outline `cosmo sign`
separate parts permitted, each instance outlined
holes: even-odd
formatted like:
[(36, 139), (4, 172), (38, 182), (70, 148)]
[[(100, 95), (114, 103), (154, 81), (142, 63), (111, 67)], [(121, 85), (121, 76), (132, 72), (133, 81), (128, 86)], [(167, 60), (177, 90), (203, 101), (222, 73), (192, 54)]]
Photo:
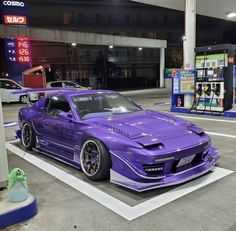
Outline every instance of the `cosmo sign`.
[[(5, 38), (4, 41), (5, 52), (6, 62), (6, 71), (10, 78), (18, 81), (22, 81), (22, 72), (31, 67), (32, 63), (31, 45), (29, 39), (25, 38), (15, 38), (9, 39)], [(11, 26), (20, 26), (27, 27), (29, 22), (28, 17), (27, 0), (0, 0), (0, 23), (5, 24)]]
[(24, 7), (25, 6), (24, 2), (20, 1), (13, 1), (7, 0), (9, 1), (4, 1), (2, 2), (4, 6), (21, 7)]

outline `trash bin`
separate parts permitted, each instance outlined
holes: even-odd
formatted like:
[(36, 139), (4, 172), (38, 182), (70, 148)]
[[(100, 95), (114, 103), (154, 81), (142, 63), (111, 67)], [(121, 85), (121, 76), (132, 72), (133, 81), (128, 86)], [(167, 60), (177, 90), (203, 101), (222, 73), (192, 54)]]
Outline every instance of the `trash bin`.
[(26, 175), (24, 171), (18, 168), (16, 168), (12, 170), (8, 177), (8, 183), (9, 197), (9, 201), (12, 202), (18, 202), (26, 200), (28, 198), (28, 194), (27, 179)]

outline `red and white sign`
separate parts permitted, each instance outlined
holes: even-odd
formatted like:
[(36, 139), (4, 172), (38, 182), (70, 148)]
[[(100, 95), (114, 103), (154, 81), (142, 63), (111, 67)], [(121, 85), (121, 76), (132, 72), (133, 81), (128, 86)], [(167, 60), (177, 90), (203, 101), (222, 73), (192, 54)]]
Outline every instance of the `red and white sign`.
[(20, 63), (29, 63), (31, 62), (31, 58), (30, 43), (27, 38), (18, 38), (16, 41), (17, 58), (17, 61)]
[(9, 15), (4, 15), (4, 23), (6, 24), (21, 25), (26, 25), (27, 23), (26, 16)]

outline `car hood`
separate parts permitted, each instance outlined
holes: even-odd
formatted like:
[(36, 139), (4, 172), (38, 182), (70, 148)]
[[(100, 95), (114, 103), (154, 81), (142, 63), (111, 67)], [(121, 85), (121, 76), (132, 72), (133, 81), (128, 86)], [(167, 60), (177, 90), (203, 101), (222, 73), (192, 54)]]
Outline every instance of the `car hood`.
[(150, 145), (157, 142), (162, 141), (173, 138), (187, 135), (190, 132), (186, 126), (183, 126), (183, 121), (171, 115), (166, 114), (153, 111), (141, 111), (137, 112), (119, 115), (115, 115), (108, 117), (104, 117), (96, 118), (95, 124), (99, 126), (114, 132), (118, 133), (138, 142), (143, 145)]

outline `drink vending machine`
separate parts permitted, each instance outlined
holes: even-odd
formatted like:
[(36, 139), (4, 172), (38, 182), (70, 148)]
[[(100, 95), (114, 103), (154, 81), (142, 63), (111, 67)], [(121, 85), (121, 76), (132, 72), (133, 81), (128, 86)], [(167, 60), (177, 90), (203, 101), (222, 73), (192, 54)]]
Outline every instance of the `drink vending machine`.
[(216, 45), (208, 47), (202, 47), (196, 48), (196, 61), (195, 84), (195, 95), (194, 104), (192, 108), (198, 111), (206, 112), (224, 112), (232, 109), (234, 102), (234, 68), (236, 45), (224, 44), (222, 45)]

